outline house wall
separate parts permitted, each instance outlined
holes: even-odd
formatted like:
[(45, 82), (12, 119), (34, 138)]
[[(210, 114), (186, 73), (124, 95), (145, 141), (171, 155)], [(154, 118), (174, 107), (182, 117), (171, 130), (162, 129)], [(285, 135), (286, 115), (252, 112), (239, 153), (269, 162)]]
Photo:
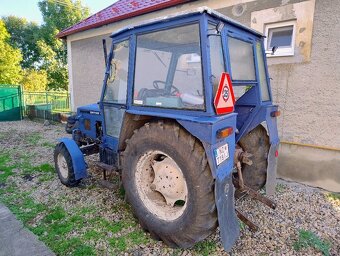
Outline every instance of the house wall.
[[(280, 106), (281, 115), (278, 119), (279, 135), (282, 142), (278, 167), (278, 173), (280, 177), (301, 182), (339, 192), (340, 186), (340, 58), (337, 52), (340, 46), (340, 15), (340, 3), (333, 0), (311, 0), (309, 1), (257, 1), (221, 9), (219, 11), (263, 33), (265, 24), (294, 20), (297, 21), (294, 56), (284, 57), (268, 57), (268, 63), (274, 102)], [(239, 7), (237, 15), (235, 15), (235, 7)]]
[[(279, 134), (282, 141), (279, 160), (278, 172), (280, 177), (291, 179), (322, 187), (334, 191), (340, 191), (340, 76), (340, 58), (338, 54), (340, 47), (340, 5), (337, 0), (273, 0), (269, 1), (261, 0), (254, 1), (234, 0), (229, 1), (209, 0), (201, 0), (123, 21), (72, 35), (68, 37), (72, 59), (70, 73), (70, 85), (73, 89), (74, 95), (74, 109), (80, 105), (97, 101), (100, 90), (104, 72), (102, 59), (101, 38), (109, 33), (129, 24), (137, 23), (144, 20), (202, 6), (211, 7), (244, 24), (262, 32), (266, 23), (290, 20), (297, 20), (295, 47), (295, 55), (291, 57), (276, 57), (268, 58), (268, 62), (274, 102), (280, 106), (281, 114), (279, 118)], [(84, 63), (91, 63), (88, 67)]]

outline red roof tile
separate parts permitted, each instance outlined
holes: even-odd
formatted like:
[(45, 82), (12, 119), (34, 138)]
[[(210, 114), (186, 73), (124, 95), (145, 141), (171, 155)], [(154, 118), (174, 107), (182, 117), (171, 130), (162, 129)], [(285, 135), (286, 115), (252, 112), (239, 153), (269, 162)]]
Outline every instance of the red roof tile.
[(87, 30), (92, 28), (96, 28), (110, 23), (140, 15), (173, 6), (190, 1), (191, 0), (126, 0), (120, 0), (115, 3), (93, 15), (66, 29), (57, 34), (57, 38), (64, 38), (67, 36), (78, 32)]

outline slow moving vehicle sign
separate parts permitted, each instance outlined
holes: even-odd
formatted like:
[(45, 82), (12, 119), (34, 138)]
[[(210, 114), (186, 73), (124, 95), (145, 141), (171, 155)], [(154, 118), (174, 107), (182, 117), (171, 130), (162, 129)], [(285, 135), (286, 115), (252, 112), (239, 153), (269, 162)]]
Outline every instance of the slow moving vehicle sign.
[(225, 114), (233, 112), (234, 110), (235, 99), (231, 81), (230, 76), (228, 73), (222, 73), (218, 89), (215, 97), (214, 102), (215, 109), (217, 114), (222, 115), (220, 114)]

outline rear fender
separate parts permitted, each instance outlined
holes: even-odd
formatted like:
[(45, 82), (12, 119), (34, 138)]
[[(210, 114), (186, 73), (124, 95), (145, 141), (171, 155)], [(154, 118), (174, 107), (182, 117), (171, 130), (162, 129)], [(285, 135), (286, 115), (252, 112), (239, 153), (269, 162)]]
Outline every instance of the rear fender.
[(269, 197), (270, 196), (275, 194), (276, 181), (277, 173), (277, 166), (278, 156), (279, 142), (280, 142), (278, 134), (277, 123), (277, 118), (272, 116), (272, 112), (277, 111), (279, 107), (275, 106), (272, 106), (274, 107), (267, 108), (266, 111), (266, 119), (265, 117), (267, 128), (266, 126), (269, 137), (270, 143), (270, 148), (268, 153), (267, 164), (267, 172), (266, 189), (266, 193)]
[(74, 140), (67, 138), (61, 138), (63, 139), (59, 139), (59, 142), (63, 143), (66, 147), (70, 155), (72, 160), (72, 164), (75, 175), (75, 179), (77, 180), (88, 177), (87, 176), (87, 165), (85, 161), (84, 156), (82, 152)]
[[(230, 251), (235, 242), (239, 236), (239, 226), (237, 217), (235, 212), (234, 191), (234, 187), (232, 183), (232, 172), (234, 164), (235, 139), (236, 121), (236, 114), (229, 114), (212, 120), (208, 123), (197, 120), (197, 122), (177, 120), (180, 124), (194, 136), (200, 140), (203, 144), (212, 174), (215, 179), (215, 201), (218, 213), (218, 219), (220, 230), (220, 234), (223, 246), (226, 251)], [(226, 143), (228, 144), (229, 154), (229, 158), (218, 166), (215, 157), (215, 150)], [(216, 135), (217, 135), (218, 130), (232, 126), (234, 133), (223, 139), (217, 139)]]

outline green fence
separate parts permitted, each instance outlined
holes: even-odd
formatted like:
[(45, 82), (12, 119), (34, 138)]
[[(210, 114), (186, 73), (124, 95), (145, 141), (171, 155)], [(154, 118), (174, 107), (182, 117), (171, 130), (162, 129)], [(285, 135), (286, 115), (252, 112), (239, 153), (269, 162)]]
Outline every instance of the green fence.
[(66, 92), (24, 92), (23, 94), (23, 98), (24, 104), (27, 110), (27, 108), (31, 108), (31, 106), (35, 106), (36, 109), (41, 110), (45, 110), (50, 111), (53, 113), (68, 113), (71, 111), (70, 106), (70, 94)]
[(21, 120), (23, 115), (22, 108), (22, 93), (21, 86), (7, 85), (0, 85), (0, 121), (10, 121)]
[(44, 92), (32, 92), (22, 91), (21, 86), (13, 85), (0, 85), (0, 121), (10, 121), (21, 120), (23, 116), (27, 116), (31, 118), (40, 118), (52, 120), (59, 121), (63, 115), (71, 112), (70, 105), (70, 94), (67, 92), (52, 92), (48, 91)]

